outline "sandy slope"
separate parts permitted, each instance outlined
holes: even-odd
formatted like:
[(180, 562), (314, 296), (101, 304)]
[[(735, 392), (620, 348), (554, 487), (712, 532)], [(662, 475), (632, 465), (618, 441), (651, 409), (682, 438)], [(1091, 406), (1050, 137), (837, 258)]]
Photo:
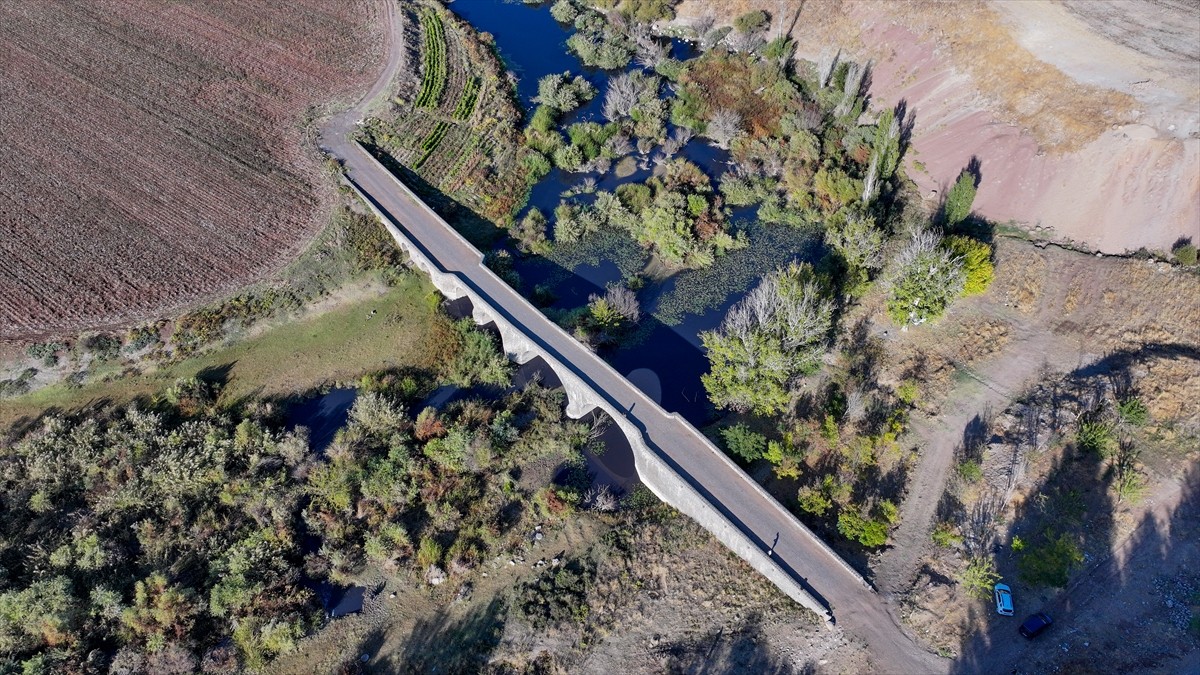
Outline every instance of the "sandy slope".
[(905, 101), (916, 118), (908, 173), (932, 200), (974, 155), (982, 162), (983, 183), (976, 204), (978, 212), (991, 219), (1047, 228), (1043, 235), (1114, 253), (1145, 247), (1166, 250), (1181, 236), (1200, 241), (1200, 42), (1200, 18), (1191, 0), (1059, 4), (1039, 1), (978, 3), (956, 2), (837, 0), (798, 2), (685, 0), (679, 9), (681, 23), (708, 12), (729, 18), (757, 5), (776, 14), (785, 6), (790, 18), (800, 7), (800, 16), (791, 29), (800, 57), (814, 59), (826, 50), (840, 46), (854, 57), (875, 59), (871, 90), (877, 107)]

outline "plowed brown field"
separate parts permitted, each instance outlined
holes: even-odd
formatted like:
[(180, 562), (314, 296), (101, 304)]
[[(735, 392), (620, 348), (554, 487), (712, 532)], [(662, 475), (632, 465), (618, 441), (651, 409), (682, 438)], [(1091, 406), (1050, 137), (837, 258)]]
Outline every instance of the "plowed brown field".
[(211, 0), (169, 4), (153, 0), (0, 3), (0, 286), (0, 340), (32, 338), (118, 324), (169, 312), (271, 273), (302, 248), (319, 226), (328, 200), (314, 146), (306, 140), (308, 113), (362, 94), (382, 57), (382, 8), (379, 0)]

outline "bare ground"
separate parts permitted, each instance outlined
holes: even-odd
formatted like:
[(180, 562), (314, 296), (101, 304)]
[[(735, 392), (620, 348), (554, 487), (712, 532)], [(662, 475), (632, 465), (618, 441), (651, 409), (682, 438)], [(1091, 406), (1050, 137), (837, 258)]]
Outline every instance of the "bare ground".
[(381, 591), (369, 600), (364, 614), (342, 618), (304, 642), (297, 652), (276, 662), (273, 673), (333, 672), (343, 667), (360, 667), (353, 662), (363, 653), (370, 656), (362, 667), (366, 672), (475, 672), (487, 668), (525, 668), (537, 663), (548, 672), (863, 672), (867, 667), (865, 648), (798, 607), (688, 519), (677, 516), (664, 523), (643, 525), (638, 533), (632, 561), (620, 562), (600, 558), (597, 577), (589, 594), (590, 613), (587, 626), (570, 622), (536, 632), (510, 608), (514, 591), (523, 582), (543, 572), (537, 561), (586, 555), (611, 529), (611, 523), (585, 515), (546, 529), (546, 538), (510, 555), (501, 556), (470, 577), (468, 595), (460, 596), (460, 587), (431, 590), (416, 580), (377, 578)]
[[(972, 437), (992, 438), (991, 420), (1032, 387), (1069, 372), (1106, 376), (1124, 366), (1136, 372), (1136, 387), (1156, 423), (1153, 442), (1166, 453), (1153, 452), (1144, 460), (1151, 487), (1144, 502), (1120, 505), (1112, 536), (1113, 562), (1101, 564), (1111, 552), (1107, 544), (1094, 552), (1091, 566), (1067, 593), (1028, 600), (1022, 611), (1032, 612), (1038, 603), (1076, 619), (1067, 630), (1081, 642), (1123, 641), (1119, 633), (1160, 620), (1151, 609), (1142, 609), (1138, 619), (1121, 618), (1144, 595), (1158, 593), (1175, 570), (1196, 564), (1194, 547), (1176, 545), (1190, 530), (1177, 524), (1193, 508), (1196, 455), (1186, 455), (1200, 433), (1200, 411), (1192, 404), (1200, 395), (1200, 325), (1195, 319), (1195, 298), (1200, 296), (1200, 276), (1154, 261), (1092, 257), (1052, 247), (1043, 248), (1004, 238), (998, 243), (997, 278), (987, 295), (959, 302), (945, 318), (930, 327), (898, 333), (869, 299), (864, 310), (880, 318), (877, 335), (889, 342), (890, 377), (897, 381), (912, 377), (925, 381), (927, 393), (913, 421), (911, 438), (920, 453), (891, 548), (873, 561), (875, 581), (908, 625), (930, 648), (961, 655), (960, 665), (967, 669), (1025, 658), (1021, 641), (1009, 638), (1015, 626), (996, 621), (984, 602), (963, 597), (954, 578), (966, 561), (935, 546), (930, 536), (947, 485), (960, 484), (955, 468)], [(1058, 467), (1046, 456), (1009, 483), (1007, 451), (985, 462), (985, 474), (1002, 476), (998, 491), (1013, 523), (1018, 509)], [(1161, 644), (1148, 639), (1121, 651), (1124, 658), (1162, 664)], [(1135, 554), (1131, 542), (1154, 536), (1160, 543), (1153, 554)], [(1095, 591), (1116, 569), (1122, 577), (1118, 593)], [(1110, 613), (1113, 630), (1102, 629), (1104, 621), (1083, 621), (1087, 611)], [(1041, 664), (1074, 663), (1040, 654)]]
[[(1052, 247), (1041, 249), (1023, 242), (1001, 239), (997, 250), (997, 278), (988, 294), (958, 303), (940, 323), (926, 330), (889, 331), (889, 352), (896, 355), (893, 378), (917, 375), (928, 381), (936, 393), (921, 405), (925, 415), (915, 416), (911, 431), (920, 450), (920, 459), (901, 511), (901, 525), (894, 539), (899, 544), (882, 556), (877, 568), (877, 581), (886, 591), (901, 592), (909, 587), (919, 559), (933, 546), (928, 536), (937, 502), (961, 446), (975, 419), (1002, 410), (1046, 369), (1068, 372), (1112, 353), (1145, 351), (1156, 345), (1200, 345), (1200, 324), (1194, 320), (1194, 303), (1200, 292), (1200, 277), (1167, 265), (1135, 260), (1090, 257)], [(1144, 384), (1152, 413), (1161, 419), (1174, 416), (1200, 391), (1200, 365), (1188, 361), (1150, 366), (1155, 376)], [(959, 345), (953, 352), (945, 345)]]

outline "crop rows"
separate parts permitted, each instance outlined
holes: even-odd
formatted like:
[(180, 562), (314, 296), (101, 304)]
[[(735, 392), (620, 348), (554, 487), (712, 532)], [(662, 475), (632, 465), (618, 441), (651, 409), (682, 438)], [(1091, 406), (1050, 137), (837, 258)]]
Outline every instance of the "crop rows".
[(152, 0), (88, 3), (0, 3), (0, 53), (4, 53), (4, 104), (0, 106), (0, 223), (0, 340), (58, 335), (162, 315), (259, 278), (286, 263), (318, 228), (332, 191), (324, 190), (318, 163), (299, 123), (305, 111), (336, 97), (350, 98), (369, 82), (371, 61), (381, 54), (381, 35), (371, 18), (378, 7), (361, 0), (330, 9), (323, 0), (296, 0), (286, 13), (267, 11), (266, 0), (219, 4), (165, 4)]
[[(476, 205), (481, 216), (504, 219), (523, 198), (526, 190), (524, 172), (517, 161), (519, 111), (502, 89), (507, 86), (505, 70), (490, 47), (480, 39), (471, 26), (451, 14), (437, 15), (445, 23), (440, 32), (426, 24), (432, 20), (428, 10), (418, 10), (419, 21), (409, 22), (421, 26), (426, 36), (418, 42), (424, 54), (411, 60), (425, 64), (423, 75), (402, 82), (394, 100), (400, 105), (370, 131), (375, 143), (438, 189)], [(436, 99), (428, 92), (437, 82), (434, 75), (445, 75)], [(440, 34), (444, 45), (431, 38)]]
[(468, 80), (465, 88), (453, 115), (454, 119), (464, 121), (468, 119), (474, 112), (478, 96), (480, 83), (480, 78), (472, 76)]
[(423, 172), (433, 184), (444, 186), (450, 177), (454, 166), (460, 164), (461, 157), (467, 153), (474, 153), (475, 145), (472, 140), (477, 136), (464, 126), (459, 125), (452, 127), (440, 143), (436, 152), (424, 165)]
[(446, 44), (444, 29), (441, 19), (434, 11), (427, 8), (421, 12), (421, 20), (425, 35), (423, 55), (424, 70), (420, 92), (415, 103), (417, 107), (435, 108), (445, 86), (447, 73)]
[(461, 182), (458, 179), (464, 168), (474, 160), (476, 164), (482, 157), (482, 153), (478, 152), (479, 136), (473, 133), (466, 133), (463, 145), (456, 152), (456, 158), (448, 170), (444, 172), (439, 185), (444, 191), (451, 192), (457, 189)]
[(432, 132), (426, 137), (421, 146), (423, 152), (413, 165), (413, 170), (419, 170), (425, 163), (437, 148), (446, 132), (451, 127), (448, 122), (441, 121), (437, 123)]

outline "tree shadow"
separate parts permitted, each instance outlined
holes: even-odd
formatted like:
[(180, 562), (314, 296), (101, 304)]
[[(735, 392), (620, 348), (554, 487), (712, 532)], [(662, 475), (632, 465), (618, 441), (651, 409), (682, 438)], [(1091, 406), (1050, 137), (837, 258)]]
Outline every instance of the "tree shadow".
[[(986, 605), (974, 605), (960, 628), (969, 637), (951, 670), (955, 673), (1064, 670), (1070, 672), (1134, 672), (1149, 668), (1180, 672), (1180, 658), (1191, 658), (1194, 666), (1200, 641), (1195, 625), (1167, 625), (1162, 612), (1144, 610), (1146, 586), (1152, 582), (1157, 590), (1164, 570), (1195, 569), (1200, 545), (1200, 463), (1192, 462), (1183, 475), (1180, 502), (1171, 509), (1149, 505), (1127, 538), (1119, 541), (1118, 514), (1122, 508), (1112, 484), (1113, 462), (1069, 443), (1041, 480), (1018, 498), (1011, 523), (1000, 523), (994, 518), (984, 531), (994, 533), (997, 568), (1013, 591), (1017, 617), (1000, 617)], [(1186, 345), (1154, 344), (1109, 354), (1095, 362), (1080, 367), (1064, 378), (1065, 386), (1042, 389), (1042, 408), (1029, 417), (1036, 428), (1061, 417), (1054, 409), (1069, 402), (1086, 411), (1095, 403), (1098, 388), (1110, 387), (1117, 393), (1130, 391), (1130, 368), (1148, 358), (1199, 358), (1200, 350)], [(1046, 634), (1030, 642), (1017, 634), (1019, 623), (1033, 612), (1046, 612), (1056, 621)], [(1035, 452), (1040, 432), (1022, 417), (1018, 431), (1001, 439), (1005, 444)], [(964, 518), (986, 520), (984, 515), (973, 513)], [(962, 515), (962, 506), (948, 507)]]
[[(491, 655), (500, 641), (509, 608), (501, 598), (495, 598), (485, 606), (480, 607), (460, 618), (453, 618), (448, 608), (441, 608), (432, 616), (419, 620), (401, 646), (391, 653), (369, 662), (363, 670), (373, 673), (476, 673), (484, 671)], [(378, 644), (382, 644), (382, 636), (377, 636)]]
[(755, 612), (733, 631), (727, 632), (722, 628), (691, 639), (683, 639), (667, 643), (657, 647), (652, 651), (662, 657), (662, 668), (664, 672), (694, 675), (713, 675), (731, 673), (789, 674), (794, 673), (816, 673), (816, 664), (809, 662), (797, 670), (781, 655), (770, 649), (769, 644), (763, 631), (761, 614)]
[(198, 380), (204, 382), (212, 387), (216, 390), (223, 390), (228, 383), (233, 369), (236, 366), (237, 360), (222, 364), (206, 367), (197, 372), (194, 377)]

